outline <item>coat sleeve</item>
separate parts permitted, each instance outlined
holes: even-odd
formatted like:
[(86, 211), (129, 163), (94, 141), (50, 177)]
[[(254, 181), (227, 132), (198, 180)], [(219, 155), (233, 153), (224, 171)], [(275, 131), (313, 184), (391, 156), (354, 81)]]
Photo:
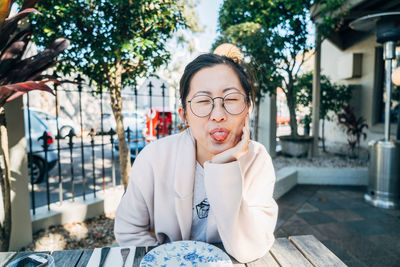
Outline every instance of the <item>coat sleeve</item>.
[(227, 252), (237, 260), (243, 263), (253, 261), (264, 256), (272, 246), (274, 242), (274, 231), (277, 219), (278, 207), (273, 197), (273, 193), (275, 180), (275, 174), (271, 159), (264, 147), (259, 144), (255, 147), (252, 142), (252, 149), (249, 148), (249, 152), (238, 160), (230, 163), (222, 164), (205, 163), (205, 184), (207, 196), (216, 221), (219, 235)]
[(151, 167), (145, 159), (145, 153), (140, 153), (131, 169), (130, 180), (127, 189), (121, 200), (116, 213), (114, 228), (114, 233), (117, 241), (120, 246), (152, 246), (157, 244), (155, 237), (151, 234), (150, 223), (150, 214), (149, 207), (153, 206), (151, 202), (153, 201), (152, 194), (153, 187), (152, 184), (153, 179)]

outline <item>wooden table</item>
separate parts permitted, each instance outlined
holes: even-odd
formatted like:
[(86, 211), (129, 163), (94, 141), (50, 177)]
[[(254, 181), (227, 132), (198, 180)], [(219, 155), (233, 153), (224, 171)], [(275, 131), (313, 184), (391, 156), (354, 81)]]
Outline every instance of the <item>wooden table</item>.
[[(341, 260), (312, 235), (306, 235), (302, 236), (292, 236), (288, 238), (277, 238), (271, 250), (262, 258), (250, 263), (245, 264), (241, 264), (232, 259), (235, 267), (240, 266), (254, 267), (275, 266), (294, 266), (298, 267), (303, 266), (346, 266)], [(62, 251), (55, 251), (51, 253), (55, 261), (55, 267), (61, 267), (86, 266), (94, 250), (64, 250)], [(0, 266), (5, 266), (14, 259), (36, 252), (2, 252), (0, 255)], [(135, 256), (133, 267), (138, 266), (143, 257), (152, 247), (136, 247)], [(223, 249), (222, 244), (215, 244)]]

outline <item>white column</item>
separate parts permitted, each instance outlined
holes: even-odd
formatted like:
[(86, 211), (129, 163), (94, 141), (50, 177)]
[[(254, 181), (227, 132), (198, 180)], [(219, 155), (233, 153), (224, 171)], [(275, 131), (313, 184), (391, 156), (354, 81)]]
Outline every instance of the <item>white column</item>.
[(276, 95), (271, 96), (267, 95), (268, 96), (263, 97), (260, 104), (259, 124), (258, 133), (258, 141), (264, 145), (272, 158), (276, 156)]
[(319, 127), (319, 123), (320, 117), (319, 119), (320, 105), (320, 83), (321, 61), (321, 40), (319, 35), (317, 26), (315, 26), (315, 45), (314, 68), (313, 80), (312, 93), (312, 131), (313, 141), (312, 156), (314, 157), (318, 156), (318, 147)]
[(18, 99), (12, 101), (5, 106), (8, 134), (8, 138), (10, 155), (11, 185), (12, 190), (11, 194), (12, 220), (12, 227), (10, 245), (10, 251), (14, 251), (19, 249), (23, 246), (28, 245), (32, 240), (32, 227), (30, 211), (30, 193), (28, 189), (28, 178), (26, 141), (25, 137), (23, 105), (23, 98), (19, 97)]

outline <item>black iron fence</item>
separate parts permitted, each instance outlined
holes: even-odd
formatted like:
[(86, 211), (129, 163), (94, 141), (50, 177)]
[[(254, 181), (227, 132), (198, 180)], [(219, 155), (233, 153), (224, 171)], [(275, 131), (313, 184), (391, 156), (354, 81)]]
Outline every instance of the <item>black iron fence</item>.
[[(31, 209), (34, 215), (37, 207), (46, 205), (50, 211), (50, 204), (56, 202), (61, 203), (67, 199), (73, 201), (77, 196), (82, 196), (84, 200), (91, 193), (95, 198), (98, 191), (111, 187), (115, 187), (120, 184), (119, 161), (116, 155), (119, 149), (114, 125), (109, 125), (113, 118), (105, 123), (105, 118), (108, 114), (104, 113), (104, 106), (108, 104), (104, 101), (105, 96), (109, 97), (109, 92), (104, 90), (96, 91), (89, 87), (79, 85), (72, 89), (65, 89), (55, 84), (54, 89), (56, 95), (54, 104), (55, 108), (55, 116), (52, 118), (56, 128), (55, 133), (49, 134), (49, 121), (44, 121), (45, 128), (36, 127), (35, 123), (42, 123), (38, 111), (31, 109), (31, 102), (29, 92), (26, 97), (26, 110), (25, 117), (27, 129), (26, 133), (28, 149), (28, 160), (30, 179)], [(179, 123), (176, 113), (170, 109), (171, 101), (176, 108), (176, 97), (168, 95), (167, 88), (164, 83), (158, 88), (159, 94), (154, 92), (154, 85), (150, 81), (145, 91), (138, 92), (136, 87), (130, 92), (122, 94), (124, 101), (134, 103), (133, 107), (128, 109), (130, 115), (136, 123), (127, 126), (125, 130), (127, 143), (132, 155), (131, 160), (133, 161), (139, 151), (147, 144), (149, 140), (172, 134)], [(61, 118), (59, 114), (64, 102), (59, 99), (60, 92), (78, 98), (78, 110), (79, 124), (79, 133), (71, 127), (67, 134), (64, 126), (60, 124)], [(98, 105), (99, 113), (94, 121), (84, 121), (85, 110), (89, 105)], [(83, 103), (82, 98), (85, 94), (90, 95), (91, 99), (97, 99), (97, 102)], [(154, 99), (158, 99), (159, 107), (153, 107)], [(158, 113), (158, 118), (152, 115)], [(37, 132), (41, 130), (39, 138)], [(142, 104), (137, 102), (141, 99)], [(147, 110), (147, 114), (142, 113)]]

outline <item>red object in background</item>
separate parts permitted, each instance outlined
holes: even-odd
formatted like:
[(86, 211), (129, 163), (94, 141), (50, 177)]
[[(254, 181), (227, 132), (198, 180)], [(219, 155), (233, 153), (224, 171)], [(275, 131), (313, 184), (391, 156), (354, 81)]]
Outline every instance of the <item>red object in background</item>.
[(146, 134), (148, 136), (156, 136), (157, 132), (156, 128), (158, 123), (159, 112), (156, 110), (152, 108), (147, 112), (146, 117), (146, 129), (147, 127)]
[(156, 137), (158, 132), (159, 137), (160, 136), (167, 135), (170, 133), (170, 129), (172, 125), (172, 112), (168, 111), (160, 111), (160, 110), (156, 108), (152, 108), (146, 115), (146, 135), (149, 136)]
[(159, 112), (159, 118), (158, 116), (159, 125), (160, 135), (168, 135), (171, 127), (172, 125), (172, 113), (168, 111), (162, 112), (163, 111)]
[(50, 138), (47, 138), (47, 145), (50, 145), (54, 143), (54, 140), (51, 133), (47, 132), (46, 131), (46, 135)]
[(290, 118), (288, 117), (282, 117), (279, 115), (277, 115), (276, 119), (276, 123), (279, 124), (286, 124), (290, 122)]

